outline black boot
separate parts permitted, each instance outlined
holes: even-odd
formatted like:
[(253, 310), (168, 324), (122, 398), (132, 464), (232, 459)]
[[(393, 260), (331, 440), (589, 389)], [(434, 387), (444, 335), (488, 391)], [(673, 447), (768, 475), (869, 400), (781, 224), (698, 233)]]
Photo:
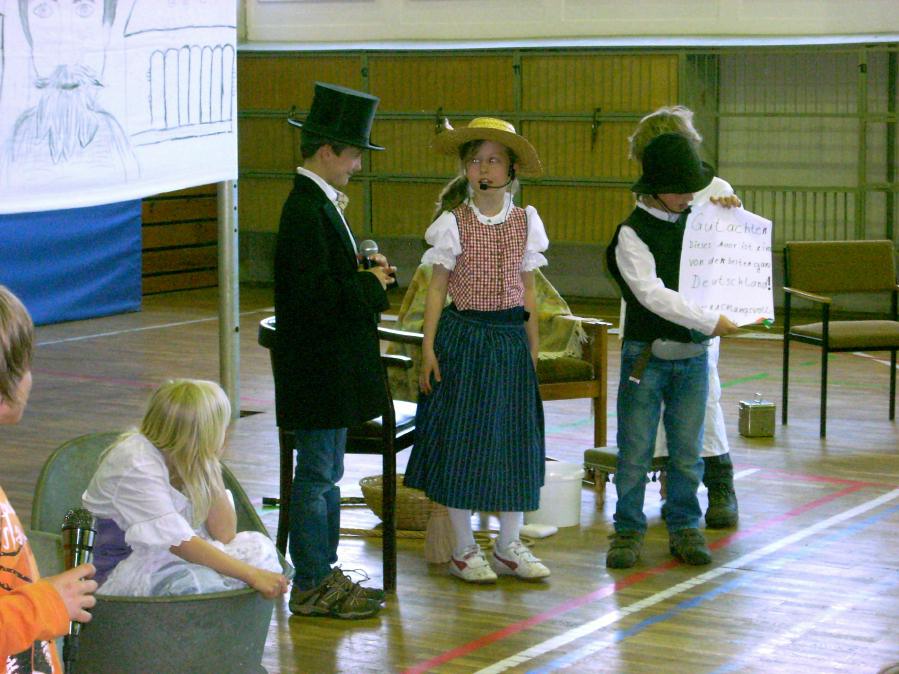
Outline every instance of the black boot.
[(732, 528), (736, 526), (738, 521), (738, 507), (733, 478), (733, 466), (730, 453), (703, 458), (705, 466), (703, 480), (708, 490), (708, 508), (705, 515), (706, 527), (713, 529)]

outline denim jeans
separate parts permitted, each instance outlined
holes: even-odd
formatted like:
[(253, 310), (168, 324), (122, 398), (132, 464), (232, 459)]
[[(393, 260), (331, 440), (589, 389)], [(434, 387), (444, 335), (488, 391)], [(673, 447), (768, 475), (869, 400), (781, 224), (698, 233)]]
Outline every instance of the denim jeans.
[(289, 548), (291, 560), (296, 570), (294, 585), (303, 590), (313, 589), (321, 584), (331, 571), (331, 567), (337, 560), (340, 525), (340, 490), (337, 484), (344, 473), (344, 456), (347, 428), (335, 429), (295, 430), (297, 457), (295, 473), (292, 487), (289, 520)]
[(628, 380), (636, 361), (647, 343), (627, 339), (622, 344), (620, 380), (617, 403), (617, 435), (618, 453), (615, 483), (618, 497), (614, 519), (616, 531), (645, 531), (647, 526), (643, 508), (647, 475), (650, 470), (661, 411), (664, 403), (663, 421), (668, 443), (667, 496), (661, 514), (670, 532), (697, 527), (701, 513), (696, 491), (702, 478), (704, 464), (700, 457), (706, 399), (708, 392), (708, 358), (706, 352), (696, 357), (677, 360), (664, 360), (651, 356), (638, 384)]

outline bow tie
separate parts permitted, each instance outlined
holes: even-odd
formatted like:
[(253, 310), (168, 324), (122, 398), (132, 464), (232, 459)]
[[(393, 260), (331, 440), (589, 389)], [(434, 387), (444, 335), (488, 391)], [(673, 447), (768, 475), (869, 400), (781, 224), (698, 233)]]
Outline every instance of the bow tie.
[(349, 199), (347, 195), (341, 192), (337, 191), (336, 204), (338, 208), (342, 213), (345, 212)]

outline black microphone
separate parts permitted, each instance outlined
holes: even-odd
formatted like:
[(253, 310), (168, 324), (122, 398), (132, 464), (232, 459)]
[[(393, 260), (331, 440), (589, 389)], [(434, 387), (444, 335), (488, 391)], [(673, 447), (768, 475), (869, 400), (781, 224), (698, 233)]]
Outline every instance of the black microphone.
[[(92, 514), (84, 508), (78, 508), (67, 511), (61, 531), (64, 551), (64, 562), (67, 570), (92, 561), (94, 543), (96, 535), (95, 520)], [(74, 674), (74, 664), (77, 659), (79, 647), (78, 640), (82, 625), (79, 621), (71, 621), (69, 631), (64, 640), (63, 652), (64, 668), (66, 674)]]
[(509, 185), (514, 181), (516, 177), (516, 173), (515, 169), (510, 167), (508, 175), (509, 175), (509, 180), (505, 183), (501, 185), (497, 186), (491, 186), (483, 182), (479, 184), (479, 188), (483, 191), (490, 189), (503, 189)]
[(369, 239), (361, 242), (358, 247), (359, 252), (361, 259), (361, 264), (364, 269), (369, 269), (376, 266), (377, 263), (371, 258), (379, 252), (378, 244), (374, 241)]

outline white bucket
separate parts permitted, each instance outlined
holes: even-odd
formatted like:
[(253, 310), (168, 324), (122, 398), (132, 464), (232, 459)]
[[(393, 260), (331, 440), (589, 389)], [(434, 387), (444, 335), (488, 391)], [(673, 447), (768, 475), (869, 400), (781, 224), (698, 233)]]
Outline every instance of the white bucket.
[(580, 525), (581, 490), (584, 473), (582, 465), (558, 461), (546, 461), (545, 483), (540, 492), (540, 506), (538, 510), (525, 513), (524, 520), (526, 524), (544, 524), (559, 527)]

